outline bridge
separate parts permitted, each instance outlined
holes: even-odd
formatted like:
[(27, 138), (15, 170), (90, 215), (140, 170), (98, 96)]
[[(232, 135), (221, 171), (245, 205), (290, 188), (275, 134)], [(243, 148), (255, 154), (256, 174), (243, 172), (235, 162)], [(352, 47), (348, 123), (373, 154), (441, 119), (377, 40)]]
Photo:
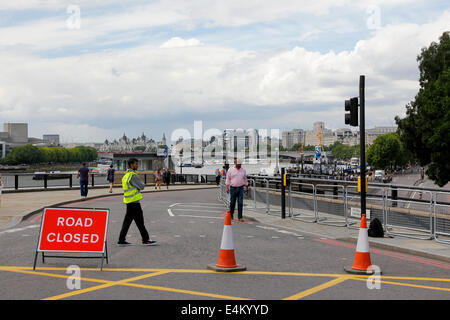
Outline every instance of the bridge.
[[(315, 152), (313, 151), (306, 151), (302, 152), (296, 151), (282, 151), (284, 152), (279, 152), (279, 158), (282, 159), (288, 159), (296, 161), (296, 162), (300, 162), (303, 154), (304, 160), (312, 160), (315, 156)], [(327, 152), (325, 151), (321, 153), (327, 157), (331, 156), (331, 152)]]

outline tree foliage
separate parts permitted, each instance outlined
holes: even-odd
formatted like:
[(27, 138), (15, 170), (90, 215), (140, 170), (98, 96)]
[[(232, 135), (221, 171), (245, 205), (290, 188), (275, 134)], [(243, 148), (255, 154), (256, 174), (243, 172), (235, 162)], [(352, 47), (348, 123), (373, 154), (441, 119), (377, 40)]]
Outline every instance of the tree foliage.
[(405, 148), (397, 133), (390, 133), (379, 136), (375, 139), (373, 144), (369, 148), (367, 152), (367, 163), (372, 167), (376, 169), (393, 169), (405, 166), (409, 162), (410, 158), (410, 154)]
[(328, 150), (325, 151), (331, 151), (334, 157), (338, 159), (346, 160), (350, 160), (353, 157), (358, 157), (359, 159), (360, 153), (360, 146), (358, 145), (351, 146), (342, 144), (342, 143), (336, 141), (333, 145), (329, 146)]
[(420, 88), (414, 100), (406, 106), (406, 117), (402, 119), (398, 116), (395, 118), (400, 136), (406, 147), (422, 166), (427, 166), (427, 175), (437, 184), (442, 187), (450, 180), (450, 54), (450, 32), (445, 32), (440, 38), (440, 43), (433, 42), (428, 48), (423, 48), (417, 59), (419, 63), (420, 79), (419, 78)]
[(97, 152), (95, 148), (90, 147), (78, 146), (70, 149), (54, 147), (49, 148), (45, 147), (41, 148), (30, 145), (26, 145), (24, 146), (18, 146), (13, 148), (2, 161), (2, 163), (10, 165), (25, 164), (31, 164), (46, 163), (50, 162), (55, 163), (66, 163), (73, 162), (92, 161), (97, 158)]

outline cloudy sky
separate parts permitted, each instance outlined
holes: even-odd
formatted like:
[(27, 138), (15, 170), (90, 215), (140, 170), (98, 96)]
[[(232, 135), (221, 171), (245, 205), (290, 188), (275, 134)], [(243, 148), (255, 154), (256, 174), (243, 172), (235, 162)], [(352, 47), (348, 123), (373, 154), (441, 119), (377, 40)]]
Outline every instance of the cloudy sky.
[(123, 0), (0, 0), (0, 122), (28, 122), (30, 136), (39, 137), (46, 133), (59, 133), (63, 142), (102, 141), (121, 137), (125, 133), (132, 138), (143, 133), (159, 140), (164, 132), (169, 139), (177, 128), (186, 128), (193, 133), (194, 121), (202, 121), (204, 130), (212, 128), (311, 129), (314, 121), (324, 121), (327, 128), (344, 128), (344, 100), (358, 95), (359, 74), (366, 75), (366, 127), (395, 125), (395, 115), (403, 116), (406, 104), (413, 99), (418, 90), (418, 67), (416, 58), (422, 48), (437, 40), (443, 32), (450, 30), (450, 5), (448, 0), (317, 0), (313, 1), (297, 0), (258, 1), (254, 0), (163, 0), (157, 1)]

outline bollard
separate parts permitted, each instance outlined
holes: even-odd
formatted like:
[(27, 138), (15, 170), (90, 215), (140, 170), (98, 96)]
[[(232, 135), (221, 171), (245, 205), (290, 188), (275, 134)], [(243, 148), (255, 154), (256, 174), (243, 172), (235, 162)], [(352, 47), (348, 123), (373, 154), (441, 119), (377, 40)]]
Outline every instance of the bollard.
[(96, 175), (92, 174), (92, 187), (94, 187), (94, 176)]
[[(396, 188), (392, 188), (394, 189), (391, 189), (391, 199), (393, 200), (397, 200), (398, 196), (398, 190)], [(396, 201), (392, 201), (392, 207), (397, 207), (397, 203)]]

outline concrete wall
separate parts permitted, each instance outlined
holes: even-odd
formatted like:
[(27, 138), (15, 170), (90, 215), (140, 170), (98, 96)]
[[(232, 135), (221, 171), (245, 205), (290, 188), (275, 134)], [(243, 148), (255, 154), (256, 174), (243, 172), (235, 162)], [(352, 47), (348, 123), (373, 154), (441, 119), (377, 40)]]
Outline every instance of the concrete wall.
[(4, 131), (9, 133), (11, 143), (27, 143), (28, 141), (28, 124), (26, 123), (4, 123)]

